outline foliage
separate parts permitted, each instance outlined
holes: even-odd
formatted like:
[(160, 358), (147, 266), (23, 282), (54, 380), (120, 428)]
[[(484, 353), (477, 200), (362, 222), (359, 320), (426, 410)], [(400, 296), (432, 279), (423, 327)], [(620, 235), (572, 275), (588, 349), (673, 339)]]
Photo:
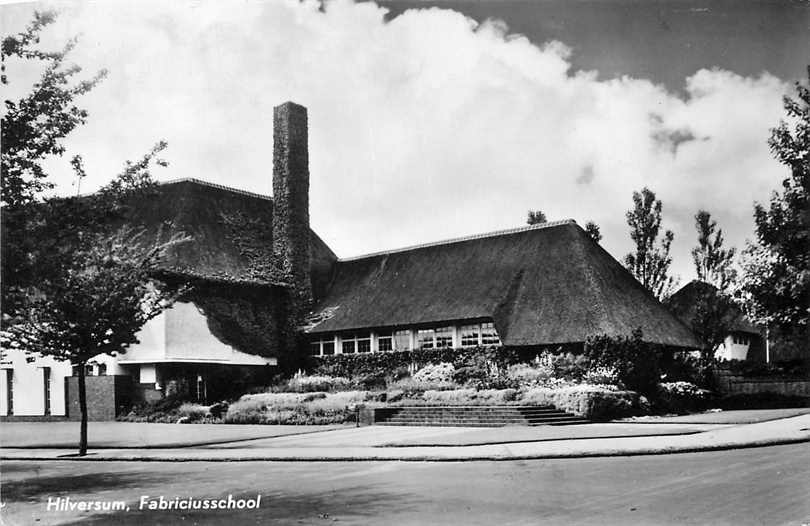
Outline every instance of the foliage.
[(527, 214), (527, 224), (530, 225), (542, 224), (547, 222), (546, 215), (542, 211), (538, 210), (529, 210)]
[(592, 221), (588, 221), (585, 226), (585, 230), (588, 235), (597, 243), (598, 243), (602, 240), (602, 236), (599, 225)]
[(479, 364), (494, 363), (504, 366), (518, 361), (517, 352), (506, 347), (477, 347), (466, 349), (453, 349), (449, 348), (433, 349), (424, 349), (412, 351), (399, 351), (380, 353), (341, 354), (310, 358), (308, 370), (313, 374), (357, 378), (369, 375), (384, 375), (392, 381), (403, 376), (408, 370), (429, 364), (450, 363), (458, 370), (465, 367), (479, 367)]
[(287, 382), (287, 387), (289, 391), (302, 393), (305, 392), (331, 391), (345, 391), (350, 389), (353, 384), (348, 378), (317, 375), (309, 376), (301, 374), (297, 374)]
[(810, 316), (810, 67), (808, 67), (808, 84), (796, 83), (797, 99), (784, 98), (784, 106), (789, 122), (781, 121), (777, 127), (771, 130), (769, 145), (775, 158), (789, 169), (789, 174), (782, 182), (782, 190), (772, 194), (768, 208), (757, 202), (754, 213), (757, 240), (745, 249), (738, 293), (750, 311), (750, 315), (761, 323), (803, 327), (806, 338)]
[(734, 248), (724, 249), (723, 244), (724, 240), (722, 230), (717, 228), (717, 222), (711, 218), (711, 213), (701, 209), (695, 216), (695, 224), (698, 235), (698, 245), (691, 250), (698, 280), (713, 285), (717, 290), (726, 291), (732, 285), (736, 274), (732, 266), (736, 250)]
[(145, 241), (143, 233), (124, 228), (112, 236), (95, 238), (95, 242), (77, 249), (63, 261), (63, 274), (43, 281), (25, 297), (15, 322), (6, 327), (2, 335), (4, 344), (10, 347), (83, 365), (89, 359), (100, 354), (115, 355), (138, 341), (134, 334), (150, 319), (156, 316), (175, 300), (182, 289), (155, 286), (151, 277), (169, 248), (185, 240), (176, 237), (165, 243)]
[(662, 409), (668, 412), (686, 413), (687, 412), (705, 409), (707, 405), (713, 398), (712, 393), (705, 389), (703, 389), (692, 383), (684, 381), (677, 381), (675, 382), (668, 382), (659, 384), (659, 391), (656, 401)]
[(584, 383), (603, 386), (618, 386), (620, 382), (618, 372), (615, 367), (600, 366), (591, 368), (584, 374), (582, 379)]
[(626, 213), (627, 222), (631, 229), (630, 235), (636, 247), (635, 252), (625, 256), (625, 265), (641, 284), (660, 300), (669, 296), (676, 285), (676, 279), (668, 274), (672, 259), (670, 255), (670, 250), (674, 237), (673, 231), (665, 230), (662, 240), (658, 240), (661, 228), (662, 214), (662, 204), (651, 190), (645, 187), (642, 191), (633, 193), (634, 208)]
[(600, 386), (580, 385), (556, 389), (544, 388), (536, 388), (528, 390), (519, 397), (518, 401), (526, 405), (553, 406), (559, 410), (568, 412), (592, 420), (605, 420), (643, 414), (649, 411), (649, 407), (645, 399), (636, 392), (611, 390)]
[(585, 353), (592, 367), (606, 367), (615, 369), (619, 382), (627, 388), (648, 395), (655, 393), (661, 374), (661, 351), (657, 346), (643, 342), (641, 329), (637, 329), (629, 336), (618, 336), (598, 335), (589, 337), (586, 342)]
[(452, 390), (460, 387), (456, 382), (443, 380), (422, 380), (411, 377), (406, 377), (388, 384), (388, 389), (396, 391), (401, 391), (405, 397), (419, 396), (426, 391), (435, 390)]
[(677, 353), (666, 359), (662, 360), (661, 367), (662, 372), (661, 379), (667, 382), (684, 381), (693, 383), (703, 388), (711, 389), (715, 388), (714, 364), (713, 360), (707, 360), (702, 356), (700, 357), (694, 356), (690, 353)]
[(413, 379), (418, 382), (442, 384), (447, 384), (453, 382), (453, 376), (455, 372), (455, 368), (452, 363), (443, 362), (438, 364), (429, 364), (419, 370), (413, 375)]
[(544, 385), (550, 379), (554, 376), (554, 371), (552, 367), (544, 364), (538, 364), (534, 366), (523, 363), (510, 365), (507, 370), (507, 377), (514, 382), (517, 386), (524, 387)]
[(2, 203), (7, 206), (16, 207), (32, 203), (38, 193), (53, 187), (40, 163), (49, 156), (61, 155), (66, 151), (61, 141), (78, 126), (87, 122), (87, 111), (76, 106), (75, 99), (93, 89), (107, 75), (104, 69), (91, 78), (73, 83), (75, 76), (81, 72), (79, 65), (65, 65), (68, 56), (77, 43), (77, 38), (72, 39), (59, 51), (43, 51), (37, 48), (42, 30), (55, 21), (56, 15), (53, 11), (35, 12), (33, 21), (20, 33), (3, 37), (2, 45), (2, 84), (6, 86), (9, 82), (6, 72), (8, 59), (14, 57), (21, 60), (44, 62), (45, 68), (33, 91), (18, 101), (5, 100), (5, 109), (2, 121), (2, 177)]
[[(466, 388), (468, 389), (445, 390), (441, 391), (433, 390), (427, 391), (423, 394), (422, 399), (425, 404), (432, 405), (500, 405), (512, 402), (517, 398), (518, 391), (512, 388), (502, 389), (476, 390), (478, 389)], [(405, 403), (411, 403), (410, 400)]]
[(226, 423), (309, 425), (319, 425), (348, 422), (355, 417), (351, 406), (368, 401), (369, 393), (362, 391), (348, 391), (333, 394), (319, 393), (302, 394), (284, 393), (268, 393), (256, 395), (246, 395), (230, 405), (223, 420)]

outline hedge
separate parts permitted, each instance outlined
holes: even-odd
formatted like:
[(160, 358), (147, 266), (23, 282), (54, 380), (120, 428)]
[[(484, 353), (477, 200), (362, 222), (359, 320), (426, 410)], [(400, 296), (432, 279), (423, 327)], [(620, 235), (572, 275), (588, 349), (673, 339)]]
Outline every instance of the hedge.
[(309, 367), (312, 374), (340, 377), (385, 376), (397, 376), (397, 369), (406, 370), (414, 363), (419, 368), (428, 364), (451, 363), (457, 369), (475, 365), (481, 360), (487, 360), (504, 367), (520, 361), (520, 352), (507, 347), (475, 347), (462, 349), (453, 349), (449, 348), (355, 354), (342, 354), (320, 357), (311, 357)]
[(583, 385), (557, 389), (541, 388), (530, 389), (519, 398), (522, 403), (534, 405), (551, 405), (559, 410), (568, 412), (591, 420), (602, 421), (648, 413), (650, 409), (648, 401), (636, 392), (612, 390), (600, 387)]

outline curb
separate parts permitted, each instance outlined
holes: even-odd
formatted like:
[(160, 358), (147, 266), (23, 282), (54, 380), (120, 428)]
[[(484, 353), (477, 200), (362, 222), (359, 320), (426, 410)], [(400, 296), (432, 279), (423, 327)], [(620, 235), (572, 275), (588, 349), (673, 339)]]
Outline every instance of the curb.
[(644, 456), (691, 453), (747, 449), (810, 442), (810, 436), (787, 439), (765, 440), (739, 444), (721, 444), (701, 446), (692, 446), (665, 448), (652, 448), (632, 450), (614, 450), (577, 453), (563, 453), (516, 455), (485, 455), (450, 457), (423, 455), (394, 457), (318, 456), (269, 457), (259, 455), (253, 456), (201, 458), (173, 457), (162, 458), (133, 456), (127, 457), (37, 457), (33, 456), (19, 457), (11, 457), (0, 455), (0, 461), (53, 461), (76, 462), (246, 462), (262, 461), (267, 462), (372, 462), (393, 461), (416, 462), (458, 462), (481, 461), (509, 461), (617, 457)]

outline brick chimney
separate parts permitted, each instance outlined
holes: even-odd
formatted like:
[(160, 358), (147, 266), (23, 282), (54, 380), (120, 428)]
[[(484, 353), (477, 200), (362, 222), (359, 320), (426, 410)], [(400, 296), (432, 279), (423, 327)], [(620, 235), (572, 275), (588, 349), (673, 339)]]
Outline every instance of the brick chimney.
[(300, 307), (305, 307), (312, 299), (312, 290), (310, 272), (309, 183), (308, 152), (308, 121), (306, 108), (292, 102), (287, 102), (274, 108), (273, 192), (273, 251), (283, 270), (295, 286)]

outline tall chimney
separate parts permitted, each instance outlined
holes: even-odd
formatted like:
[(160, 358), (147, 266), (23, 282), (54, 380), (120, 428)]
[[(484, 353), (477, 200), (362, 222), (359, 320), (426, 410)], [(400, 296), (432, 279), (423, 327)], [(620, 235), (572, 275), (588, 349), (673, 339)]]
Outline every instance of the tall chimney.
[(310, 272), (309, 183), (308, 154), (308, 125), (306, 108), (292, 102), (287, 102), (274, 108), (273, 196), (273, 251), (286, 275), (292, 280), (299, 303), (299, 307), (305, 307), (312, 299), (312, 290)]

